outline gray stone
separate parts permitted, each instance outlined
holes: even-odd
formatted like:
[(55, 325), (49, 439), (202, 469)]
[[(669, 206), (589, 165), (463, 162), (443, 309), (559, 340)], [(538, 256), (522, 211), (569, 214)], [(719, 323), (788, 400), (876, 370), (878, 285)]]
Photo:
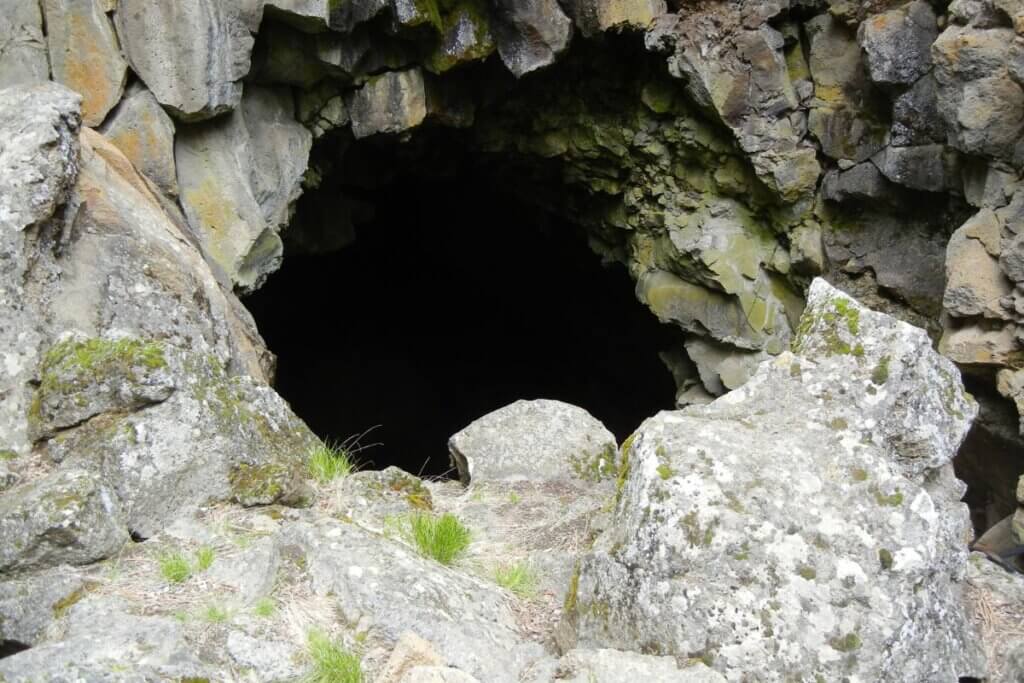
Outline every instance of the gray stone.
[(685, 341), (686, 352), (696, 365), (704, 387), (712, 395), (719, 396), (742, 385), (753, 375), (760, 363), (768, 357), (764, 352), (739, 351), (731, 347), (695, 337)]
[(805, 131), (787, 115), (800, 105), (790, 77), (783, 49), (785, 41), (779, 32), (767, 24), (751, 29), (735, 25), (734, 6), (705, 5), (670, 20), (657, 23), (647, 35), (647, 48), (673, 52), (668, 62), (671, 74), (684, 80), (688, 92), (698, 105), (713, 112), (730, 128), (741, 148), (748, 155), (759, 177), (791, 203), (810, 193), (816, 185), (821, 171), (814, 152), (803, 140)]
[(0, 226), (5, 248), (16, 233), (47, 219), (65, 199), (77, 173), (79, 151), (77, 137), (81, 122), (80, 111), (81, 96), (57, 85), (4, 89), (4, 97), (0, 99)]
[(950, 362), (934, 353), (925, 332), (863, 308), (819, 279), (812, 284), (795, 351), (765, 363), (747, 384), (709, 406), (660, 415), (647, 421), (628, 444), (628, 471), (612, 524), (582, 561), (567, 615), (579, 646), (653, 650), (680, 658), (703, 658), (729, 680), (756, 669), (768, 680), (853, 678), (877, 681), (956, 681), (958, 676), (978, 676), (982, 667), (960, 598), (970, 518), (959, 500), (964, 486), (953, 477), (951, 463), (976, 411)]
[(874, 82), (886, 85), (911, 85), (931, 69), (930, 47), (939, 33), (935, 12), (925, 1), (915, 0), (902, 7), (872, 16), (861, 24), (857, 40), (865, 51), (869, 74)]
[(49, 66), (40, 7), (38, 3), (19, 0), (3, 0), (0, 4), (0, 89), (18, 85), (28, 85), (46, 82), (49, 77)]
[(563, 13), (556, 0), (499, 0), (496, 4), (496, 17), (495, 34), (498, 52), (505, 65), (517, 78), (554, 63), (568, 47), (572, 36), (572, 21)]
[(402, 634), (411, 631), (430, 641), (447, 664), (484, 681), (516, 679), (520, 671), (543, 655), (543, 648), (520, 638), (513, 613), (502, 592), (496, 585), (467, 575), (420, 556), (410, 549), (350, 525), (342, 524), (328, 518), (313, 523), (297, 522), (285, 533), (285, 542), (299, 546), (305, 554), (311, 587), (318, 600), (330, 603), (346, 621), (358, 624), (358, 630), (367, 631), (369, 643), (396, 643)]
[(953, 25), (947, 28), (934, 43), (932, 51), (935, 68), (934, 74), (939, 86), (939, 110), (945, 121), (950, 144), (963, 152), (1009, 161), (1019, 166), (1024, 160), (1024, 92), (1012, 78), (1007, 68), (1010, 50), (1015, 37), (1013, 30), (996, 28), (985, 30)]
[(886, 198), (892, 194), (892, 188), (874, 163), (864, 162), (845, 170), (834, 170), (827, 173), (823, 182), (822, 193), (824, 198), (832, 201), (841, 202), (856, 200), (866, 200)]
[(617, 471), (617, 446), (613, 435), (598, 421), (582, 409), (562, 402), (546, 400), (525, 401), (521, 400), (482, 417), (452, 437), (449, 442), (449, 449), (464, 484), (501, 480), (513, 481), (530, 480), (578, 480), (595, 482), (614, 476)]
[(919, 79), (914, 85), (896, 97), (893, 104), (892, 116), (891, 145), (897, 146), (923, 145), (933, 143), (942, 143), (946, 141), (945, 125), (938, 109), (937, 86), (934, 78), (930, 73)]
[(370, 21), (391, 6), (393, 0), (353, 0), (346, 2), (330, 2), (329, 28), (342, 33), (350, 33), (361, 24)]
[(38, 572), (27, 576), (0, 581), (0, 641), (9, 640), (30, 646), (38, 643), (43, 637), (49, 626), (66, 612), (68, 608), (84, 595), (86, 584), (80, 572), (68, 565)]
[(238, 110), (224, 118), (179, 130), (176, 142), (176, 154), (181, 200), (190, 225), (208, 253), (224, 270), (236, 286), (244, 291), (257, 289), (280, 265), (283, 251), (279, 233), (289, 222), (294, 205), (301, 192), (301, 180), (307, 166), (313, 137), (294, 117), (292, 95), (287, 89), (249, 86)]
[(938, 144), (904, 147), (886, 147), (874, 155), (871, 159), (885, 177), (894, 183), (911, 189), (932, 192), (940, 192), (952, 190), (961, 184), (956, 155), (948, 152), (944, 145)]
[(121, 54), (113, 27), (99, 0), (42, 0), (45, 15), (51, 67), (54, 80), (82, 94), (82, 115), (84, 124), (95, 127), (101, 124), (122, 95), (127, 76), (127, 64)]
[(251, 52), (254, 42), (246, 13), (238, 3), (213, 0), (182, 0), (171, 3), (156, 3), (145, 0), (119, 0), (116, 23), (121, 44), (132, 67), (160, 103), (181, 121), (195, 121), (210, 118), (231, 110), (239, 104), (242, 94), (241, 79), (249, 72)]
[[(243, 505), (306, 504), (311, 496), (306, 485), (305, 457), (317, 440), (274, 391), (246, 376), (229, 377), (215, 360), (157, 342), (147, 342), (136, 355), (157, 366), (154, 377), (166, 378), (175, 388), (166, 399), (140, 410), (104, 403), (107, 382), (116, 382), (121, 373), (105, 365), (93, 366), (81, 361), (90, 357), (73, 348), (69, 355), (79, 363), (60, 376), (68, 378), (58, 384), (59, 405), (82, 404), (87, 412), (99, 415), (80, 425), (64, 430), (46, 445), (51, 458), (67, 467), (79, 467), (99, 473), (124, 507), (124, 515), (132, 532), (147, 538), (155, 535), (169, 524), (182, 509), (212, 501), (233, 501)], [(104, 348), (108, 340), (88, 340), (86, 348)], [(50, 384), (50, 378), (44, 374), (40, 393)], [(248, 580), (256, 580), (257, 571)]]
[(371, 78), (351, 96), (347, 103), (352, 123), (352, 130), (357, 139), (380, 133), (400, 133), (416, 127), (423, 121), (427, 113), (426, 91), (422, 74), (418, 67), (406, 71), (390, 72)]
[(113, 488), (101, 476), (81, 469), (64, 469), (6, 492), (0, 499), (0, 573), (15, 570), (47, 568), (62, 564), (82, 565), (111, 556), (129, 539), (128, 528), (120, 500)]
[(185, 641), (182, 624), (169, 617), (139, 616), (124, 612), (124, 605), (114, 600), (95, 601), (87, 599), (72, 607), (67, 633), (62, 641), (43, 644), (0, 661), (0, 673), (9, 683), (32, 683), (36, 681), (145, 681), (208, 678), (209, 670), (198, 661), (192, 647)]
[(148, 178), (165, 194), (171, 197), (177, 196), (178, 190), (174, 152), (174, 140), (175, 130), (173, 122), (151, 93), (143, 87), (136, 85), (128, 90), (124, 98), (100, 130), (111, 142), (119, 148), (138, 170)]
[(943, 304), (946, 311), (956, 317), (982, 316), (999, 319), (1007, 317), (1000, 304), (1000, 299), (1010, 294), (1013, 285), (1001, 270), (998, 260), (1000, 225), (993, 211), (984, 209), (959, 228), (951, 238), (947, 248), (946, 269), (947, 281)]

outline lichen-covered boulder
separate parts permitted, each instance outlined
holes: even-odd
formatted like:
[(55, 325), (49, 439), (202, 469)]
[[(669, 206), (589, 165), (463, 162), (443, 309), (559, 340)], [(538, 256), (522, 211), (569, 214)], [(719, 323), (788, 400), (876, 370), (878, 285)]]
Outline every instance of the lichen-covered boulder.
[(364, 633), (368, 643), (395, 642), (405, 633), (411, 631), (432, 642), (444, 661), (483, 681), (514, 680), (525, 667), (543, 656), (543, 648), (519, 636), (515, 615), (504, 594), (493, 583), (444, 567), (431, 559), (420, 557), (410, 549), (352, 525), (341, 524), (329, 519), (294, 524), (285, 533), (283, 541), (301, 548), (306, 558), (312, 591), (323, 600), (331, 600), (337, 611)]
[(0, 574), (13, 570), (35, 569), (64, 564), (84, 564), (111, 556), (129, 539), (123, 507), (112, 486), (99, 475), (81, 468), (66, 468), (4, 493), (0, 500)]
[(44, 637), (50, 624), (65, 615), (70, 607), (86, 592), (86, 583), (82, 574), (70, 566), (61, 566), (0, 582), (0, 641), (12, 641), (30, 646), (34, 645)]
[(156, 617), (125, 613), (122, 601), (115, 599), (84, 600), (71, 608), (63, 641), (44, 644), (0, 661), (0, 677), (11, 683), (31, 683), (35, 681), (190, 680), (208, 680), (209, 669), (198, 661), (195, 651), (184, 641), (181, 622), (168, 616)]
[[(210, 501), (229, 500), (245, 505), (305, 504), (310, 497), (305, 482), (305, 457), (317, 440), (274, 391), (245, 376), (229, 376), (215, 360), (157, 342), (143, 343), (135, 339), (88, 339), (76, 342), (64, 342), (45, 354), (35, 401), (44, 424), (33, 429), (51, 460), (98, 473), (124, 508), (123, 523), (139, 536), (149, 537), (159, 532), (183, 509)], [(66, 406), (74, 406), (72, 416), (88, 415), (89, 420), (63, 420)]]
[(795, 350), (765, 363), (747, 384), (709, 406), (660, 415), (647, 421), (623, 447), (622, 485), (613, 523), (581, 562), (567, 604), (567, 646), (619, 648), (703, 660), (731, 681), (752, 670), (762, 671), (768, 680), (948, 680), (977, 675), (981, 664), (960, 596), (970, 530), (967, 507), (959, 502), (964, 486), (953, 477), (951, 462), (978, 408), (965, 393), (953, 364), (933, 351), (926, 332), (865, 308), (819, 279), (813, 283)]
[(596, 482), (613, 478), (617, 469), (617, 451), (615, 438), (601, 423), (581, 408), (557, 401), (545, 400), (521, 400), (482, 417), (451, 438), (448, 444), (452, 459), (464, 484), (497, 480), (516, 481), (572, 480)]

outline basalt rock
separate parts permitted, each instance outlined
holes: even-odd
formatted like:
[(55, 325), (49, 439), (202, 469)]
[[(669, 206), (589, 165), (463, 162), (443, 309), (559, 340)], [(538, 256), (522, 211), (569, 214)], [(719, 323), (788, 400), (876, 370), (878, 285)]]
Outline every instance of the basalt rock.
[(820, 280), (814, 281), (794, 352), (764, 363), (748, 384), (709, 406), (660, 415), (647, 421), (623, 446), (621, 484), (614, 519), (579, 566), (569, 607), (565, 646), (610, 647), (703, 659), (729, 680), (757, 667), (771, 680), (855, 677), (876, 680), (957, 680), (958, 676), (977, 675), (983, 666), (960, 599), (969, 530), (967, 507), (958, 502), (964, 488), (952, 475), (951, 462), (977, 409), (964, 391), (953, 364), (932, 351), (925, 332), (866, 309)]

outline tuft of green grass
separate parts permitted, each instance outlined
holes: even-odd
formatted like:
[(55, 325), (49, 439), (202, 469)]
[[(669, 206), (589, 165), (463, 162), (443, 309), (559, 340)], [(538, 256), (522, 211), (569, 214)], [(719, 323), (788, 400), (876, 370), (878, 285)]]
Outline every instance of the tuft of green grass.
[(160, 572), (164, 579), (171, 583), (182, 583), (192, 576), (192, 568), (187, 558), (181, 552), (174, 552), (172, 553), (165, 553), (158, 558)]
[(526, 598), (534, 595), (536, 591), (537, 578), (530, 566), (525, 561), (495, 568), (494, 579), (496, 583), (518, 596)]
[(270, 618), (276, 613), (276, 605), (272, 598), (268, 597), (262, 597), (253, 605), (253, 613), (257, 616), (263, 618)]
[(442, 564), (451, 565), (464, 554), (470, 544), (471, 531), (449, 512), (438, 517), (425, 513), (418, 513), (411, 516), (409, 522), (409, 529), (412, 541), (421, 554), (434, 559)]
[(363, 683), (364, 679), (360, 660), (358, 656), (348, 651), (339, 644), (333, 641), (321, 631), (314, 630), (307, 633), (307, 652), (313, 664), (312, 670), (305, 679), (305, 683)]
[(308, 459), (308, 466), (310, 474), (315, 480), (322, 484), (326, 484), (350, 474), (356, 469), (352, 457), (352, 453), (342, 445), (335, 445), (327, 443), (319, 443), (311, 449)]
[(216, 604), (211, 604), (206, 607), (202, 614), (202, 618), (209, 623), (226, 623), (230, 617), (229, 611), (225, 608)]
[(196, 562), (195, 562), (197, 571), (206, 571), (213, 564), (215, 557), (215, 553), (214, 549), (208, 546), (203, 546), (195, 554)]

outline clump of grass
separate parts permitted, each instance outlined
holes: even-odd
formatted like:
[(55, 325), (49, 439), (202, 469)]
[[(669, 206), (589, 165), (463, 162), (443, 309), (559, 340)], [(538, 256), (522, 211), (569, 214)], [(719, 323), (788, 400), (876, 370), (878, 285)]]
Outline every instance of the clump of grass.
[(196, 560), (195, 564), (198, 571), (206, 571), (213, 564), (215, 557), (215, 553), (214, 549), (208, 546), (203, 546), (197, 551), (195, 556)]
[(253, 607), (253, 613), (257, 616), (263, 618), (269, 618), (273, 616), (276, 611), (276, 603), (269, 597), (263, 597), (256, 601)]
[(319, 483), (326, 484), (349, 475), (359, 469), (356, 456), (362, 451), (382, 444), (379, 443), (362, 444), (362, 440), (378, 426), (374, 426), (362, 433), (353, 435), (340, 442), (320, 442), (309, 451), (308, 458), (308, 469), (311, 476)]
[(446, 565), (451, 565), (464, 554), (470, 543), (472, 532), (450, 513), (445, 513), (439, 517), (425, 513), (419, 513), (411, 516), (409, 520), (409, 530), (412, 542), (422, 554)]
[(192, 576), (192, 568), (186, 556), (178, 551), (161, 555), (158, 559), (160, 572), (164, 579), (171, 583), (182, 583)]
[(311, 476), (320, 483), (325, 484), (346, 476), (353, 472), (354, 466), (350, 453), (340, 446), (321, 442), (312, 448), (309, 455), (308, 465)]
[(305, 679), (306, 683), (363, 683), (364, 679), (360, 660), (358, 656), (348, 651), (339, 644), (333, 641), (323, 632), (313, 630), (307, 634), (307, 652), (313, 664), (312, 670)]
[(494, 580), (499, 585), (520, 597), (530, 597), (536, 593), (537, 578), (531, 567), (526, 562), (520, 562), (494, 568)]
[(221, 606), (216, 604), (211, 604), (206, 607), (202, 614), (202, 618), (209, 623), (222, 623), (227, 622), (230, 617), (228, 610)]

